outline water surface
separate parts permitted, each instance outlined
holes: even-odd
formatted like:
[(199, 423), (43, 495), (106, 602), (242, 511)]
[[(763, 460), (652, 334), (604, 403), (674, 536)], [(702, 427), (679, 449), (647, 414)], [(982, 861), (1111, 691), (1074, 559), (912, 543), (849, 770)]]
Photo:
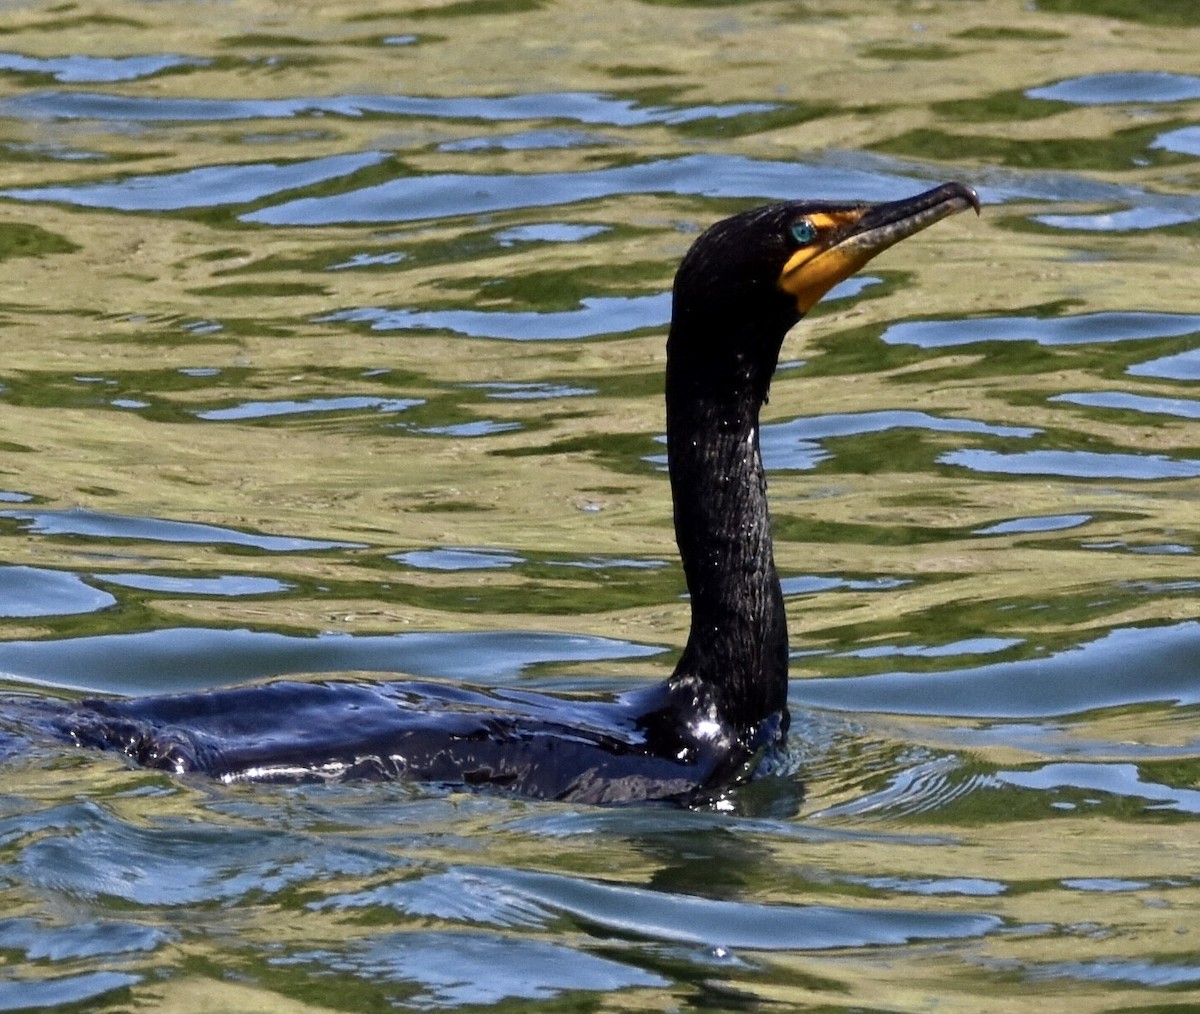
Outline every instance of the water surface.
[[(894, 8), (851, 3), (438, 3), (385, 9), (351, 0), (281, 14), (256, 0), (225, 4), (25, 5), (4, 14), (0, 65), (0, 266), (5, 274), (0, 405), (0, 708), (0, 1009), (696, 1010), (1191, 1009), (1199, 1004), (1200, 629), (1197, 625), (1200, 323), (1194, 230), (1200, 219), (1200, 27), (1168, 3), (1039, 1)], [(909, 241), (833, 292), (786, 343), (762, 430), (791, 636), (793, 734), (789, 754), (711, 809), (587, 808), (405, 785), (231, 787), (130, 769), (118, 759), (31, 741), (21, 719), (37, 696), (196, 690), (282, 676), (427, 679), (589, 695), (625, 691), (668, 674), (688, 631), (663, 461), (661, 375), (673, 267), (701, 229), (731, 211), (783, 197), (889, 200), (952, 178), (976, 184), (986, 206)]]

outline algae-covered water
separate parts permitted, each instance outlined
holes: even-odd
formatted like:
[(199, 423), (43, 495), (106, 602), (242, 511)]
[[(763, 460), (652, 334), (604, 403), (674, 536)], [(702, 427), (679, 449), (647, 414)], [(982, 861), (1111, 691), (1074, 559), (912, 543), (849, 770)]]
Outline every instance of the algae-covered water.
[(755, 202), (794, 197), (892, 199), (953, 178), (975, 185), (986, 205), (907, 241), (828, 297), (786, 343), (762, 432), (791, 631), (793, 746), (779, 767), (714, 810), (602, 809), (404, 785), (234, 787), (131, 769), (118, 758), (25, 740), (7, 712), (0, 780), (0, 1006), (118, 1011), (631, 1010), (1193, 1010), (1200, 1001), (1200, 249), (1200, 14), (1188, 0), (670, 3), (645, 0), (278, 4), (81, 0), (0, 7), (0, 688), (10, 694), (151, 693), (296, 674), (400, 674), (565, 692), (625, 690), (667, 675), (686, 637), (687, 608), (671, 530), (660, 393), (674, 264), (704, 225)]

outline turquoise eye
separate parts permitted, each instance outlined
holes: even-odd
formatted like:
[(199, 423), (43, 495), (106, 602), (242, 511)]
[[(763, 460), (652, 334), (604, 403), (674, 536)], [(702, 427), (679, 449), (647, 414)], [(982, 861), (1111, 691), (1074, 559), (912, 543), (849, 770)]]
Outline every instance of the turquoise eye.
[(800, 219), (791, 225), (790, 231), (793, 238), (797, 243), (803, 246), (812, 242), (816, 237), (817, 231), (812, 222), (807, 219)]

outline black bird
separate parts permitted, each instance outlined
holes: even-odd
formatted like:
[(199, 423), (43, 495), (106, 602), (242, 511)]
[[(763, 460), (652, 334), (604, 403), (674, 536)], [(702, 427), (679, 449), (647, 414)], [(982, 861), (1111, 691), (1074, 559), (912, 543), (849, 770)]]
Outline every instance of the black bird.
[(532, 797), (596, 803), (648, 800), (698, 804), (751, 773), (764, 752), (780, 747), (787, 732), (787, 633), (782, 592), (774, 563), (765, 478), (759, 448), (759, 417), (786, 332), (831, 288), (884, 249), (950, 215), (980, 204), (972, 188), (952, 182), (910, 198), (878, 204), (797, 201), (767, 205), (720, 221), (701, 235), (684, 257), (675, 279), (666, 373), (667, 439), (676, 534), (691, 602), (690, 636), (674, 673), (664, 684), (606, 701), (584, 701), (516, 691), (466, 689), (428, 682), (283, 681), (227, 690), (136, 699), (90, 699), (54, 712), (49, 724), (78, 745), (120, 750), (142, 765), (179, 772), (199, 771), (226, 781), (392, 779), (501, 788)]

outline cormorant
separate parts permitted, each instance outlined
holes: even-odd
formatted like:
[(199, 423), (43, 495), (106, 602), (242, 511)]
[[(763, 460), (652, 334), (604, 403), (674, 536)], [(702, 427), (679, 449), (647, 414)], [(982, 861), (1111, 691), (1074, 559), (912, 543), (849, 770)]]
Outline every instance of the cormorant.
[(692, 628), (678, 665), (666, 683), (601, 702), (557, 698), (511, 689), (483, 691), (426, 682), (283, 681), (211, 692), (129, 699), (88, 699), (66, 707), (53, 719), (58, 733), (83, 746), (120, 750), (142, 765), (178, 772), (199, 771), (224, 780), (398, 779), (501, 788), (531, 797), (599, 803), (645, 800), (702, 802), (751, 772), (762, 754), (783, 744), (789, 720), (786, 704), (788, 647), (783, 595), (774, 563), (766, 487), (759, 446), (759, 418), (785, 334), (828, 290), (893, 244), (950, 215), (980, 204), (972, 188), (953, 182), (888, 204), (785, 201), (720, 220), (701, 235), (686, 254), (675, 277), (666, 371), (667, 442), (676, 534), (690, 596)]

